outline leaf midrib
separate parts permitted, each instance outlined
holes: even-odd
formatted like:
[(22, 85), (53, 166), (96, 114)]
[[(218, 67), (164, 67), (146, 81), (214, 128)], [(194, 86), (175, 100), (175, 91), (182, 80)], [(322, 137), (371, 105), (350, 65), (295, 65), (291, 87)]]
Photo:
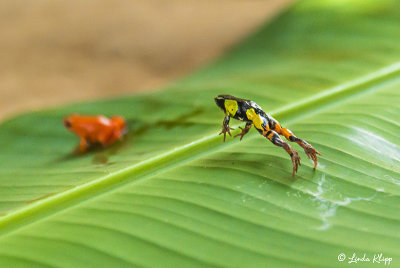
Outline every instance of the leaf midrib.
[[(158, 156), (149, 159), (137, 164), (112, 173), (106, 176), (75, 187), (72, 189), (38, 201), (8, 214), (0, 219), (0, 237), (4, 236), (31, 224), (37, 222), (62, 211), (83, 203), (107, 193), (114, 191), (128, 184), (138, 182), (146, 179), (154, 175), (185, 163), (200, 157), (205, 154), (209, 154), (233, 143), (233, 139), (229, 139), (224, 143), (221, 142), (221, 137), (217, 135), (213, 134), (184, 145)], [(367, 92), (375, 88), (373, 87), (390, 80), (400, 73), (400, 61), (347, 83), (342, 84), (322, 92), (316, 95), (285, 106), (269, 113), (280, 121), (287, 123), (303, 117), (309, 114), (314, 113), (338, 103), (349, 99), (359, 94)], [(248, 133), (248, 136), (254, 137), (255, 133)]]

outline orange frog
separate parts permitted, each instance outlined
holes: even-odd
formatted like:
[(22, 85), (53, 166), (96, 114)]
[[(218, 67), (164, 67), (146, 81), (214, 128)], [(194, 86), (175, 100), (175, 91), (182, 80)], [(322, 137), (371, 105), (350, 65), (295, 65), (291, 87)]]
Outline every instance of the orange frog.
[(91, 116), (75, 115), (71, 115), (63, 119), (63, 123), (66, 128), (75, 134), (80, 137), (80, 143), (78, 149), (79, 152), (82, 153), (86, 151), (90, 145), (96, 144), (100, 144), (105, 147), (110, 145), (121, 139), (126, 132), (126, 123), (124, 118), (117, 116), (111, 117), (110, 119), (104, 116)]

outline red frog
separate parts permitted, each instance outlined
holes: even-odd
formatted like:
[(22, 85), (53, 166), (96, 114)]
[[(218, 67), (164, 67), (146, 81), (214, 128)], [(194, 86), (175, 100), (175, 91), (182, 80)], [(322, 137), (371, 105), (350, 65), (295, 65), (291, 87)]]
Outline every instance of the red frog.
[(110, 119), (104, 116), (99, 115), (99, 116), (71, 115), (63, 119), (63, 123), (66, 128), (75, 134), (80, 137), (80, 143), (78, 149), (79, 152), (82, 153), (86, 151), (90, 145), (95, 144), (100, 144), (105, 147), (110, 145), (121, 139), (126, 132), (126, 123), (124, 118), (117, 116), (111, 117)]

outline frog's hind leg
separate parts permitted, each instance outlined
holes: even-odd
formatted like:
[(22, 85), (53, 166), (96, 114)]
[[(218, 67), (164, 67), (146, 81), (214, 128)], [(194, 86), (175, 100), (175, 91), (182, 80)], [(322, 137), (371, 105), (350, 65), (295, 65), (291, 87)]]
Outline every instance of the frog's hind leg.
[(253, 124), (252, 122), (247, 122), (244, 128), (243, 128), (239, 126), (239, 127), (242, 131), (242, 132), (234, 136), (235, 137), (240, 136), (240, 141), (241, 141), (244, 135), (248, 133), (251, 128)]
[(116, 129), (112, 129), (114, 130), (105, 131), (100, 134), (98, 138), (99, 143), (104, 147), (108, 147), (119, 139), (120, 139), (121, 135), (120, 131)]
[(290, 155), (292, 162), (293, 166), (292, 177), (294, 177), (298, 169), (298, 166), (301, 165), (300, 160), (300, 158), (298, 154), (289, 144), (282, 140), (282, 139), (276, 131), (272, 130), (268, 130), (267, 132), (259, 130), (258, 131), (275, 145), (283, 148)]
[(279, 125), (277, 125), (276, 129), (278, 133), (284, 136), (289, 141), (294, 142), (301, 146), (304, 150), (308, 157), (309, 158), (313, 160), (314, 164), (314, 169), (316, 168), (318, 163), (317, 154), (321, 155), (312, 145), (301, 139), (295, 136), (289, 129), (285, 128), (283, 128)]

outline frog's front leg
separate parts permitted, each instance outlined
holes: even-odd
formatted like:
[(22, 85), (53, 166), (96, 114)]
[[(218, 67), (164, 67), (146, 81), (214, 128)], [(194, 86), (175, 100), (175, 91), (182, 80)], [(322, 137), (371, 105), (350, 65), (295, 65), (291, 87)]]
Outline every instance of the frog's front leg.
[(229, 127), (230, 117), (229, 115), (226, 115), (223, 122), (222, 129), (222, 130), (219, 134), (219, 135), (224, 134), (224, 143), (226, 138), (226, 133), (227, 133), (231, 136), (232, 136), (230, 132), (230, 130), (233, 130), (234, 128)]
[(243, 128), (239, 126), (239, 127), (242, 131), (242, 132), (234, 136), (235, 137), (240, 136), (240, 141), (241, 141), (244, 135), (248, 133), (251, 128), (253, 124), (252, 122), (247, 122), (244, 128)]
[(290, 130), (286, 128), (282, 128), (280, 132), (288, 140), (292, 142), (295, 142), (303, 148), (308, 157), (309, 158), (313, 160), (314, 164), (314, 169), (316, 168), (318, 163), (317, 154), (320, 155), (321, 155), (312, 145), (303, 140), (296, 137)]
[(83, 136), (82, 138), (81, 136), (79, 145), (77, 149), (77, 153), (82, 153), (86, 152), (87, 149), (89, 145), (87, 141)]

